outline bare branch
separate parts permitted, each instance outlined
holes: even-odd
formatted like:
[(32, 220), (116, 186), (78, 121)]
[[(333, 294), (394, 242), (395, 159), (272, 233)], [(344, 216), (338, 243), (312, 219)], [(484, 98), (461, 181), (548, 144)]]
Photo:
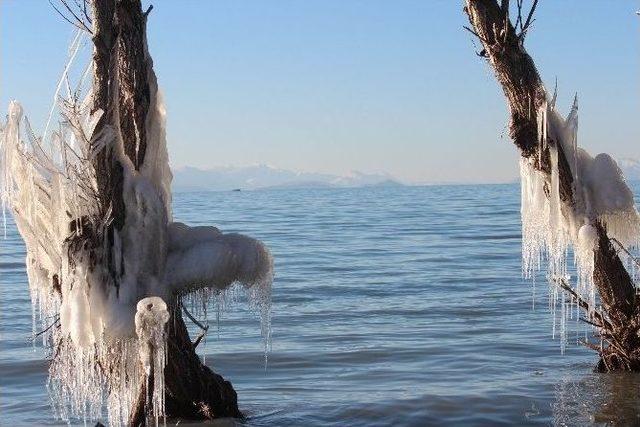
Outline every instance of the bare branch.
[(529, 12), (526, 20), (524, 26), (523, 25), (521, 31), (518, 37), (522, 42), (530, 26), (535, 20), (532, 20), (535, 11), (538, 4), (538, 0), (534, 0), (533, 4)]
[(603, 325), (598, 323), (596, 323), (588, 319), (583, 317), (579, 317), (580, 322), (581, 321), (597, 328), (603, 328)]
[(49, 0), (49, 3), (58, 14), (66, 21), (77, 28), (83, 31), (87, 30), (82, 26), (78, 25), (78, 23), (72, 21), (63, 14), (52, 2), (52, 0)]
[(88, 27), (84, 20), (79, 17), (68, 4), (65, 0), (59, 0), (60, 2), (65, 8), (73, 16), (73, 20), (68, 17), (59, 9), (55, 6), (52, 0), (48, 0), (53, 9), (61, 16), (64, 20), (73, 25), (80, 30), (88, 32), (89, 34), (93, 34), (92, 30)]
[(200, 322), (187, 310), (185, 306), (181, 303), (181, 307), (183, 311), (192, 322), (200, 328), (206, 332), (207, 331), (209, 327), (208, 325), (204, 325)]
[(84, 17), (86, 18), (89, 23), (90, 24), (94, 23), (93, 22), (87, 10), (87, 8), (88, 0), (83, 0), (83, 5), (82, 9)]
[(59, 0), (71, 15), (80, 23), (86, 28), (86, 25), (85, 25), (83, 20), (79, 17), (77, 15), (73, 10), (68, 4), (66, 0)]
[(60, 320), (60, 316), (58, 314), (55, 319), (49, 326), (35, 334), (29, 339), (34, 342), (37, 337), (42, 335), (54, 327), (58, 327), (56, 326), (59, 325)]
[(563, 278), (555, 279), (554, 280), (560, 287), (571, 295), (575, 299), (579, 306), (587, 312), (592, 311), (593, 317), (599, 321), (605, 328), (611, 330), (613, 328), (611, 324), (605, 317), (601, 312), (594, 308), (591, 308), (588, 302), (587, 302), (566, 282)]
[[(467, 26), (463, 26), (463, 28), (479, 39), (484, 45), (484, 43), (488, 43), (486, 39), (480, 35), (475, 31), (469, 27)], [(480, 56), (481, 56), (485, 57), (484, 53), (483, 55), (477, 54)]]
[(522, 30), (522, 24), (523, 26), (522, 17), (522, 13), (523, 1), (525, 0), (517, 0), (517, 17), (516, 21), (514, 25), (514, 29), (518, 29), (519, 26), (520, 30), (521, 32)]

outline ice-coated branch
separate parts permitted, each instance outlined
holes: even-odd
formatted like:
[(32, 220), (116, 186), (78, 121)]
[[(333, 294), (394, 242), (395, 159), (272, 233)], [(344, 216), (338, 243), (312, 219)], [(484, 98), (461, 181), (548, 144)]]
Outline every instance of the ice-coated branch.
[(588, 319), (582, 319), (591, 324), (600, 328), (605, 328), (611, 329), (612, 327), (606, 317), (598, 310), (590, 305), (590, 303), (583, 298), (580, 294), (578, 294), (564, 278), (559, 278), (554, 281), (561, 287), (561, 288), (565, 290), (584, 311), (591, 313), (591, 317), (600, 323), (596, 324)]
[(170, 224), (168, 228), (169, 240), (169, 249), (165, 277), (164, 281), (175, 294), (183, 294), (203, 288), (212, 288), (223, 290), (233, 283), (238, 282), (246, 286), (266, 283), (272, 281), (272, 258), (267, 248), (259, 241), (243, 235), (234, 233), (224, 234), (214, 227), (203, 226), (197, 227), (190, 227), (182, 223), (176, 222)]
[(633, 196), (615, 162), (609, 155), (602, 154), (592, 157), (577, 145), (577, 101), (565, 119), (555, 110), (555, 94), (550, 100), (532, 59), (523, 46), (523, 38), (532, 23), (538, 0), (534, 2), (523, 24), (522, 1), (518, 1), (518, 15), (516, 26), (520, 25), (520, 35), (505, 15), (504, 0), (501, 5), (495, 0), (466, 0), (465, 12), (468, 16), (472, 32), (476, 34), (484, 47), (483, 52), (504, 92), (510, 111), (509, 135), (521, 151), (523, 243), (523, 269), (527, 277), (540, 266), (540, 258), (548, 257), (549, 273), (552, 279), (566, 276), (566, 250), (573, 245), (578, 271), (578, 283), (575, 291), (588, 302), (589, 311), (595, 306), (595, 286), (605, 311), (616, 333), (626, 333), (637, 311), (633, 281), (613, 247), (610, 238), (622, 239), (626, 245), (637, 244), (640, 234), (640, 220), (633, 201)]

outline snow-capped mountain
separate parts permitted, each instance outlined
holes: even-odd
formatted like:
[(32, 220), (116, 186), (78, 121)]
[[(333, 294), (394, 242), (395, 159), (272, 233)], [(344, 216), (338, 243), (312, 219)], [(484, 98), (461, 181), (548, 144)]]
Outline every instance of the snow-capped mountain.
[(402, 185), (399, 181), (387, 174), (367, 174), (355, 171), (345, 176), (340, 176), (320, 173), (296, 172), (265, 165), (257, 165), (242, 167), (218, 167), (207, 169), (201, 169), (193, 167), (182, 167), (174, 170), (173, 189), (177, 191), (196, 191), (207, 190), (214, 191), (238, 189), (293, 188), (351, 187), (391, 185)]
[(629, 180), (640, 180), (640, 160), (636, 159), (626, 158), (618, 159), (617, 163), (622, 170), (626, 179)]

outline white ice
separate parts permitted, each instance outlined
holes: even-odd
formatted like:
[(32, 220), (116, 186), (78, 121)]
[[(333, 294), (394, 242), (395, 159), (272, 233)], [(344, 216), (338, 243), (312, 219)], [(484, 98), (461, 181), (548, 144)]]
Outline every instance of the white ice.
[[(561, 280), (568, 281), (567, 258), (572, 248), (577, 272), (576, 291), (580, 297), (589, 303), (591, 316), (597, 305), (596, 290), (593, 280), (594, 266), (594, 254), (598, 247), (597, 222), (603, 224), (609, 238), (615, 238), (626, 246), (637, 246), (640, 238), (640, 218), (634, 203), (633, 195), (615, 161), (607, 154), (599, 154), (594, 158), (577, 145), (578, 115), (577, 97), (566, 120), (555, 110), (555, 102), (545, 103), (538, 112), (538, 124), (540, 137), (538, 158), (548, 148), (551, 167), (550, 173), (541, 172), (536, 160), (523, 157), (520, 161), (523, 275), (530, 279), (546, 263), (548, 277), (552, 286), (550, 305), (556, 317), (556, 304), (560, 301), (560, 336), (563, 347), (566, 340), (566, 318), (572, 315), (562, 291), (558, 291), (557, 282)], [(561, 200), (559, 188), (559, 153), (563, 153), (569, 165), (573, 180), (573, 203), (569, 205)]]

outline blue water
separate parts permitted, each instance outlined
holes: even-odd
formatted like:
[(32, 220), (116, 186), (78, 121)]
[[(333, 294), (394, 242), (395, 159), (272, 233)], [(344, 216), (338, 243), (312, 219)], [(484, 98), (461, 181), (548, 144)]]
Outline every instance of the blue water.
[[(552, 340), (552, 318), (547, 308), (547, 286), (541, 279), (535, 290), (532, 284), (521, 279), (520, 250), (519, 187), (515, 185), (486, 185), (194, 193), (175, 194), (174, 218), (192, 225), (214, 224), (226, 231), (239, 231), (264, 240), (274, 253), (276, 273), (273, 298), (273, 342), (266, 371), (258, 319), (240, 302), (224, 315), (217, 332), (210, 332), (205, 344), (200, 346), (207, 363), (233, 383), (238, 393), (240, 405), (252, 426), (489, 425), (599, 425), (640, 423), (640, 376), (593, 374), (596, 354), (574, 344), (561, 356), (559, 342)], [(31, 309), (23, 263), (25, 249), (10, 222), (6, 239), (0, 241), (0, 425), (55, 425), (45, 388), (47, 367), (43, 352), (28, 341), (31, 331)]]

